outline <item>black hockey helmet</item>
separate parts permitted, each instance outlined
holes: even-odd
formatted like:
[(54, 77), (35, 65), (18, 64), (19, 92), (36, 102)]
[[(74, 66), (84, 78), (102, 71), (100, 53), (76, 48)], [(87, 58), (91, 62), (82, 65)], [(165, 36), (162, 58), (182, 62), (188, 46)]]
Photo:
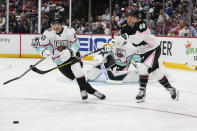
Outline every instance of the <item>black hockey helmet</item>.
[(128, 11), (127, 16), (128, 18), (128, 16), (132, 16), (136, 18), (141, 19), (143, 18), (143, 12), (138, 10), (137, 10), (132, 9)]
[(62, 24), (63, 20), (62, 22), (62, 17), (59, 15), (55, 15), (52, 20), (52, 24), (58, 23)]

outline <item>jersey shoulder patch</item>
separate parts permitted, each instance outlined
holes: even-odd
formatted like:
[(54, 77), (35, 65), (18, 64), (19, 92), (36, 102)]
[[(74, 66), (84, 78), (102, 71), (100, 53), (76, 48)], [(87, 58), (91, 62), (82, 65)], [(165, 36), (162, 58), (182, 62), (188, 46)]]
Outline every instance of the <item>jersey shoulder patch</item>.
[(137, 28), (136, 26), (137, 30), (137, 31), (142, 32), (146, 31), (147, 29), (147, 25), (145, 21), (140, 21), (136, 24)]

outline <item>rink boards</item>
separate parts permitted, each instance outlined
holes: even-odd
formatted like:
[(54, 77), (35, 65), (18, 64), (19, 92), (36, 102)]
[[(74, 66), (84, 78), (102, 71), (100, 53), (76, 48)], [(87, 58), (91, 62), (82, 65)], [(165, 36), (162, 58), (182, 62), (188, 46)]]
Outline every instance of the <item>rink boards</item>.
[[(197, 39), (195, 38), (179, 37), (157, 37), (157, 38), (161, 45), (162, 49), (162, 51), (160, 61), (164, 63), (165, 66), (173, 68), (188, 69), (190, 69), (184, 65), (186, 62), (191, 64), (192, 65), (197, 65)], [(0, 34), (0, 46), (1, 44), (0, 53), (0, 57), (7, 57), (28, 58), (37, 58), (41, 57), (31, 46), (32, 39), (36, 36), (39, 36), (39, 34), (35, 35), (36, 34)], [(82, 55), (95, 50), (98, 48), (102, 47), (103, 44), (111, 40), (111, 35), (78, 35), (78, 37), (80, 41), (81, 46), (80, 50)], [(92, 60), (93, 56), (89, 56), (91, 57), (86, 57), (85, 60)]]

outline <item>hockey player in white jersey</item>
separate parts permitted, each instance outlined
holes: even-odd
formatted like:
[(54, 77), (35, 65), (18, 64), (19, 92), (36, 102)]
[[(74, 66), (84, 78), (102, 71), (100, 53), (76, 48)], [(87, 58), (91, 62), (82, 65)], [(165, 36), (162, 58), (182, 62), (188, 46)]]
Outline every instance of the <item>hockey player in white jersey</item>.
[[(40, 54), (45, 57), (51, 56), (52, 61), (58, 65), (58, 66), (62, 65), (67, 62), (74, 59), (78, 59), (75, 57), (79, 57), (80, 55), (79, 51), (80, 45), (79, 41), (76, 35), (76, 33), (74, 29), (66, 26), (62, 26), (62, 18), (59, 16), (55, 16), (52, 22), (52, 28), (50, 28), (44, 31), (44, 32), (37, 43), (32, 43), (32, 45), (38, 52)], [(87, 82), (85, 77), (82, 71), (82, 61), (78, 61), (78, 62), (61, 67), (59, 70), (63, 75), (72, 80), (76, 79), (80, 89), (82, 99), (84, 100), (88, 98), (88, 93), (93, 95), (100, 99), (105, 99), (105, 95), (101, 93), (96, 90)]]
[(149, 75), (151, 72), (153, 76), (157, 79), (159, 83), (165, 87), (169, 92), (173, 100), (178, 100), (179, 94), (178, 90), (176, 88), (172, 87), (167, 78), (161, 71), (159, 67), (159, 63), (158, 60), (160, 56), (161, 52), (161, 48), (159, 43), (156, 39), (154, 35), (151, 34), (145, 22), (141, 20), (142, 14), (140, 11), (135, 10), (131, 10), (128, 14), (127, 23), (127, 25), (122, 28), (119, 36), (117, 39), (117, 44), (122, 45), (127, 41), (127, 42), (130, 46), (127, 47), (129, 48), (133, 48), (135, 53), (136, 54), (140, 55), (141, 59), (141, 61), (136, 63), (139, 73), (139, 84), (140, 84), (138, 96), (137, 94), (136, 98), (137, 102), (142, 102), (145, 100), (146, 92), (146, 87), (149, 79)]
[[(122, 46), (115, 45), (110, 48), (112, 49), (108, 49), (109, 43), (105, 44), (103, 49), (99, 54), (94, 57), (94, 60), (96, 64), (94, 67), (87, 71), (86, 76), (90, 81), (95, 81), (103, 74), (106, 82), (123, 83), (134, 82), (138, 82), (139, 78), (138, 70), (131, 64), (130, 66), (130, 62), (132, 61), (136, 61), (135, 62), (142, 60), (141, 59), (139, 55), (135, 55), (133, 50), (132, 48), (128, 48), (129, 44), (125, 44)], [(107, 74), (103, 71), (102, 67), (103, 65), (107, 72)], [(107, 81), (106, 75), (109, 75), (108, 76), (110, 81)], [(102, 80), (101, 77), (100, 80)]]

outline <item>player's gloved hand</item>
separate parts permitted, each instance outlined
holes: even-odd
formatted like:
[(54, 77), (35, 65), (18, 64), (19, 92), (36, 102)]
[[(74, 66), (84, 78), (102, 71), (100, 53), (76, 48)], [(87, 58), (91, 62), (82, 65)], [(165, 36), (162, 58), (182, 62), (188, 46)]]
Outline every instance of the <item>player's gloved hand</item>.
[(96, 55), (93, 60), (95, 60), (93, 61), (97, 63), (95, 64), (98, 64), (103, 63), (104, 59), (103, 55), (101, 54), (97, 55)]
[(103, 45), (103, 49), (106, 53), (107, 52), (111, 51), (111, 45), (108, 43), (107, 43)]
[(121, 34), (116, 38), (114, 39), (116, 40), (114, 40), (116, 44), (114, 45), (119, 46), (121, 46), (125, 43), (128, 38), (128, 34), (124, 33), (125, 34)]
[(67, 49), (66, 49), (62, 51), (60, 55), (60, 59), (64, 62), (68, 60), (71, 56), (71, 51)]
[(36, 37), (33, 39), (32, 40), (31, 46), (34, 48), (37, 48), (39, 44), (39, 39), (41, 38), (38, 37)]
[(42, 53), (42, 56), (47, 57), (51, 55), (51, 54), (50, 50), (46, 50), (48, 49), (44, 50)]

